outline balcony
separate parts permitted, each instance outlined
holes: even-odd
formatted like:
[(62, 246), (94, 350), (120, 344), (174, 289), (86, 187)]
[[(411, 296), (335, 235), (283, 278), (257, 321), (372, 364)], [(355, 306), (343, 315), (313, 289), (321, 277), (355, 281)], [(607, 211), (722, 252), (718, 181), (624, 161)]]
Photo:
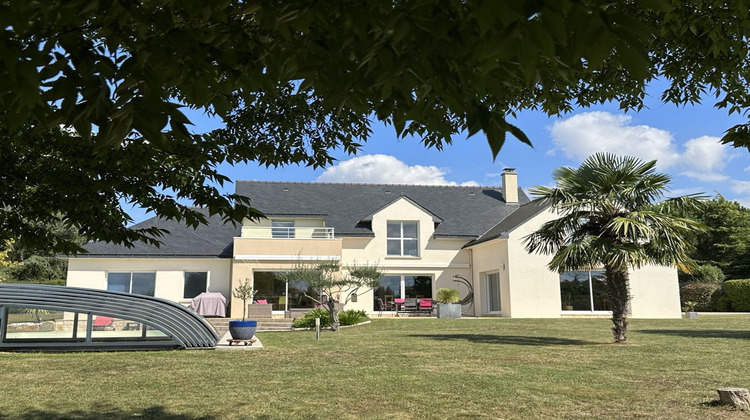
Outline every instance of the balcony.
[(265, 239), (334, 239), (334, 228), (330, 227), (279, 227), (247, 226), (242, 228), (242, 238)]

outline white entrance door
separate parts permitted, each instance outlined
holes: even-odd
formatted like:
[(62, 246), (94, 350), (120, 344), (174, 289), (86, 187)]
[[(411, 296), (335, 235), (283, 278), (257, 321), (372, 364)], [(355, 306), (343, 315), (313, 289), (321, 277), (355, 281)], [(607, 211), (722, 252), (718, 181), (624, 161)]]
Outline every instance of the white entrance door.
[(488, 312), (501, 312), (500, 299), (500, 282), (499, 273), (489, 273), (485, 275), (487, 295), (487, 306)]

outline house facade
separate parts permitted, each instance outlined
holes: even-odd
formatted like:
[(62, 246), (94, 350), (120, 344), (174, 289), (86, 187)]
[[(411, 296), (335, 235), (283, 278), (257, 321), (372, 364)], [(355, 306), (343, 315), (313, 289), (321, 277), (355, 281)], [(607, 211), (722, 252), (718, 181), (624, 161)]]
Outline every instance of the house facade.
[[(283, 282), (276, 274), (294, 267), (298, 261), (339, 261), (344, 271), (355, 264), (376, 263), (385, 274), (378, 288), (361, 292), (345, 309), (361, 309), (373, 314), (394, 313), (388, 302), (395, 298), (434, 297), (439, 288), (457, 288), (463, 297), (470, 293), (467, 287), (454, 279), (456, 275), (473, 284), (473, 303), (464, 307), (464, 312), (478, 316), (529, 317), (557, 318), (566, 315), (607, 314), (604, 277), (600, 270), (553, 273), (546, 268), (550, 257), (526, 252), (522, 239), (555, 215), (547, 208), (530, 200), (518, 186), (515, 172), (505, 171), (501, 187), (471, 187), (238, 181), (235, 192), (252, 198), (252, 205), (262, 211), (268, 219), (246, 220), (238, 228), (211, 217), (208, 225), (194, 229), (154, 218), (133, 227), (159, 226), (171, 231), (160, 248), (138, 243), (133, 249), (99, 242), (85, 246), (90, 253), (70, 258), (67, 285), (148, 294), (188, 305), (191, 299), (204, 291), (221, 293), (230, 301), (231, 317), (242, 317), (242, 302), (232, 297), (232, 289), (248, 278), (257, 290), (256, 298), (270, 302), (276, 317), (309, 309), (315, 305), (306, 295), (316, 294), (304, 284)], [(646, 267), (631, 272), (631, 316), (643, 318), (676, 318), (681, 316), (676, 268)]]

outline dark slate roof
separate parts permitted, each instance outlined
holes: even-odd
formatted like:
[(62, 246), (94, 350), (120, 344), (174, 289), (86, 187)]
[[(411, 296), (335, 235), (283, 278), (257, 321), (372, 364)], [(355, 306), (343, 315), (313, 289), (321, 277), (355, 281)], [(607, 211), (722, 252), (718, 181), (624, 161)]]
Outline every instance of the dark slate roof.
[[(499, 187), (432, 186), (376, 184), (314, 183), (246, 181), (238, 181), (236, 187), (236, 193), (251, 198), (251, 205), (270, 217), (307, 215), (314, 216), (325, 215), (326, 226), (335, 228), (335, 236), (360, 236), (367, 237), (373, 235), (369, 221), (372, 215), (403, 196), (423, 209), (439, 221), (435, 233), (435, 237), (458, 237), (477, 238), (498, 222), (519, 208), (519, 204), (505, 204)], [(530, 200), (519, 187), (519, 203), (524, 204)]]
[(500, 221), (478, 238), (465, 245), (464, 248), (469, 247), (498, 238), (507, 237), (508, 233), (543, 211), (550, 205), (543, 201), (531, 201), (519, 206), (517, 210)]
[[(234, 226), (230, 223), (225, 224), (219, 216), (210, 216), (207, 225), (201, 225), (195, 229), (173, 220), (165, 220), (154, 217), (131, 227), (135, 229), (156, 226), (167, 230), (171, 233), (160, 238), (163, 243), (159, 248), (140, 242), (136, 243), (132, 248), (103, 242), (95, 242), (84, 245), (89, 254), (79, 254), (78, 257), (166, 257), (177, 258), (181, 257), (198, 258), (231, 258), (233, 254), (233, 238), (241, 235), (241, 225)], [(207, 214), (205, 210), (197, 209)]]
[[(373, 237), (370, 222), (373, 214), (391, 204), (402, 196), (432, 215), (437, 224), (435, 237), (477, 239), (466, 246), (499, 237), (501, 233), (523, 222), (533, 215), (526, 214), (532, 207), (526, 194), (519, 188), (519, 204), (505, 204), (499, 187), (421, 186), (415, 185), (312, 183), (284, 182), (238, 181), (235, 192), (250, 197), (251, 205), (271, 217), (325, 217), (326, 226), (335, 228), (335, 236)], [(208, 217), (208, 224), (194, 229), (173, 220), (165, 220), (155, 217), (132, 226), (138, 228), (157, 226), (168, 230), (171, 234), (163, 236), (161, 248), (137, 242), (133, 248), (101, 242), (89, 243), (83, 247), (89, 252), (77, 257), (147, 257), (232, 258), (233, 239), (241, 235), (241, 227), (225, 223), (217, 216)]]

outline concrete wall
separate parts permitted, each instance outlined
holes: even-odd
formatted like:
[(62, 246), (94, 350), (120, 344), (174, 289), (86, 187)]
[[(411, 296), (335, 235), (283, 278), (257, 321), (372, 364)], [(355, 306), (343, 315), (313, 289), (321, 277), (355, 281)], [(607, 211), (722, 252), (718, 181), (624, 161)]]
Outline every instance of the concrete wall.
[(673, 267), (645, 266), (640, 269), (634, 270), (630, 273), (631, 313), (633, 318), (681, 318), (681, 312), (677, 269)]
[(553, 213), (545, 211), (537, 215), (518, 228), (508, 234), (508, 260), (509, 292), (512, 303), (507, 316), (521, 318), (543, 318), (560, 317), (561, 311), (561, 302), (559, 280), (559, 275), (546, 267), (552, 256), (528, 253), (525, 249), (523, 242), (524, 237), (534, 232), (544, 223), (555, 218)]
[(190, 304), (190, 299), (183, 299), (184, 283), (184, 271), (208, 271), (208, 291), (222, 293), (229, 300), (231, 295), (230, 288), (230, 281), (231, 259), (182, 259), (160, 258), (71, 258), (69, 262), (67, 280), (67, 286), (92, 288), (107, 290), (107, 272), (125, 272), (136, 271), (156, 273), (155, 288), (155, 296), (186, 304)]

